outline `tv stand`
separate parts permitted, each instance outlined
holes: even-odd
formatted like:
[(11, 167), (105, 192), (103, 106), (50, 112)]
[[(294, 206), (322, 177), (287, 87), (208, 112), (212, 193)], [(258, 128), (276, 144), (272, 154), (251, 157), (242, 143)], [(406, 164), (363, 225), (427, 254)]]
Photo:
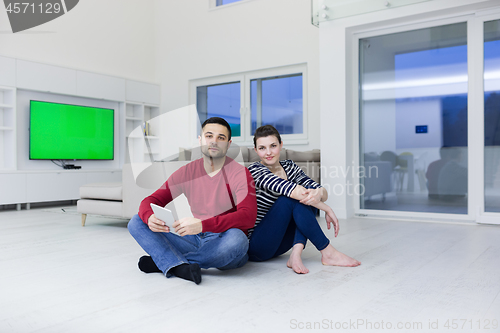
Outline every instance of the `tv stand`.
[(72, 164), (66, 164), (62, 167), (65, 169), (81, 169), (81, 166), (76, 166)]
[[(0, 171), (0, 188), (6, 188), (10, 191), (0, 191), (0, 205), (23, 204), (75, 200), (80, 199), (79, 190), (81, 186), (92, 183), (115, 182), (120, 182), (122, 178), (122, 172), (120, 169), (64, 170), (30, 170)], [(29, 208), (29, 204), (25, 207)]]

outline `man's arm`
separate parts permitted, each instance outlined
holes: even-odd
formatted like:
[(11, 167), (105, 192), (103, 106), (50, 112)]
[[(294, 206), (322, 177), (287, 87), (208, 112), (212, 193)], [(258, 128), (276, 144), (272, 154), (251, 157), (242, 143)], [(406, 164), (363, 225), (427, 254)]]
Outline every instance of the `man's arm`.
[[(186, 172), (186, 167), (184, 166), (174, 172), (162, 186), (152, 194), (144, 199), (142, 201), (139, 208), (139, 216), (145, 224), (149, 224), (150, 221), (153, 224), (159, 224), (163, 221), (156, 219), (150, 206), (151, 203), (155, 204), (159, 206), (163, 207), (172, 201), (176, 197), (181, 193), (181, 189), (183, 176)], [(165, 230), (161, 230), (161, 231), (165, 232)]]
[(149, 220), (153, 213), (150, 204), (152, 203), (157, 205), (163, 207), (167, 204), (173, 200), (171, 192), (167, 181), (157, 190), (149, 196), (143, 199), (140, 205), (139, 210), (139, 216), (143, 222), (149, 225)]

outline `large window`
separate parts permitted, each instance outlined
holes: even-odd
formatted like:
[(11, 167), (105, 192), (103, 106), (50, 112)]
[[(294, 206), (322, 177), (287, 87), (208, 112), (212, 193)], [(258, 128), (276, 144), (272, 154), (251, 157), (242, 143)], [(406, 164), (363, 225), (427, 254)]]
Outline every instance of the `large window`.
[(202, 123), (207, 119), (214, 116), (223, 118), (230, 124), (232, 133), (233, 136), (237, 137), (241, 136), (240, 107), (241, 102), (240, 93), (240, 82), (232, 82), (228, 83), (204, 86), (197, 87), (197, 108), (200, 121)]
[(212, 116), (218, 116), (226, 119), (231, 126), (234, 140), (247, 143), (251, 142), (255, 129), (263, 125), (273, 125), (285, 138), (293, 140), (307, 140), (306, 125), (306, 111), (305, 89), (306, 75), (305, 66), (300, 65), (277, 69), (250, 72), (223, 77), (200, 79), (191, 82), (191, 88), (196, 99), (196, 105), (200, 123)]
[(468, 104), (467, 23), (460, 23), (360, 39), (360, 167), (366, 171), (359, 177), (363, 190), (360, 199), (360, 207), (364, 209), (461, 214), (468, 214), (468, 176), (467, 165), (468, 143)]
[(302, 74), (268, 78), (262, 78), (251, 80), (251, 120), (252, 128), (251, 133), (254, 133), (257, 128), (263, 125), (272, 125), (282, 134), (299, 134), (303, 133), (303, 106), (302, 83)]

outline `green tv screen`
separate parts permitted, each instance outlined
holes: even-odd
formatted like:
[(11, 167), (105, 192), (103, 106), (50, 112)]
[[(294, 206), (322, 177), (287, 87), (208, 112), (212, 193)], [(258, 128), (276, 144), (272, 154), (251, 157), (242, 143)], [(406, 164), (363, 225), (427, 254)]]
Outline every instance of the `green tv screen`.
[(113, 160), (114, 156), (114, 109), (108, 109), (46, 102), (30, 100), (30, 143), (29, 158), (35, 160)]

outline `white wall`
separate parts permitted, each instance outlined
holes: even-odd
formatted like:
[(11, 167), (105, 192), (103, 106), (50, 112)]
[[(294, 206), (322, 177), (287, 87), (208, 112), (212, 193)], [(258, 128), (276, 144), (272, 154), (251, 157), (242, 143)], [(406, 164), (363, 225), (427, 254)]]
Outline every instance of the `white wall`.
[(319, 67), (318, 43), (319, 29), (311, 24), (310, 0), (248, 0), (241, 3), (209, 9), (209, 0), (171, 1), (155, 0), (156, 57), (158, 78), (162, 85), (162, 110), (169, 111), (184, 107), (189, 104), (189, 80), (214, 76), (269, 68), (301, 63), (307, 63), (308, 71), (308, 119), (309, 145), (293, 146), (288, 148), (300, 150), (319, 148), (320, 137), (318, 129), (319, 119)]
[(0, 6), (0, 54), (5, 56), (105, 74), (148, 82), (156, 82), (154, 58), (154, 28), (153, 19), (154, 5), (152, 0), (82, 0), (73, 9), (61, 17), (37, 27), (13, 35), (4, 6)]

